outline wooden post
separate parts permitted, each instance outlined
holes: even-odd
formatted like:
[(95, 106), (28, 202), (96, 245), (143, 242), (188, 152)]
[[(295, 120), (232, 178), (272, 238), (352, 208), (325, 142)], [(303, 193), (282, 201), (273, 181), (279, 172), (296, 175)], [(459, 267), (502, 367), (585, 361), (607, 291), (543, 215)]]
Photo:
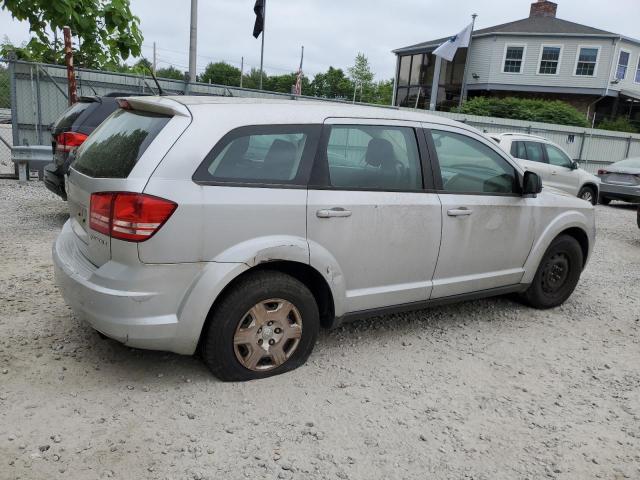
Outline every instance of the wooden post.
[(73, 56), (71, 36), (71, 32), (70, 27), (64, 26), (63, 28), (65, 49), (65, 64), (67, 69), (68, 91), (68, 100), (70, 106), (77, 102), (77, 87), (74, 67), (73, 62)]

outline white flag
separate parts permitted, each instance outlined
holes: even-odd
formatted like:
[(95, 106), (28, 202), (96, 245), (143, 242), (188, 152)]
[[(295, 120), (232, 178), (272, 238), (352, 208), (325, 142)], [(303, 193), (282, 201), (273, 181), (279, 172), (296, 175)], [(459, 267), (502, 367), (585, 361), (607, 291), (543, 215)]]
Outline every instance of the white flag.
[(436, 49), (432, 54), (439, 56), (448, 61), (452, 61), (458, 49), (462, 47), (469, 47), (471, 36), (473, 28), (473, 24), (470, 24), (459, 33), (449, 39)]

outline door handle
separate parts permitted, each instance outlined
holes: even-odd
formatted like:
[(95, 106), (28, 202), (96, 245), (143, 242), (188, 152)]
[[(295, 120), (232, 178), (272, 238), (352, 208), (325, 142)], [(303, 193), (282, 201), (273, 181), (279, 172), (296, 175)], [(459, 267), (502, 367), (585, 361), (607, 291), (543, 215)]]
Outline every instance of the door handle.
[(452, 217), (463, 216), (469, 216), (474, 212), (466, 207), (462, 207), (458, 209), (451, 209), (447, 211), (447, 215)]
[(317, 210), (316, 214), (318, 218), (341, 218), (350, 217), (353, 213), (350, 211), (340, 207), (335, 207), (337, 208)]

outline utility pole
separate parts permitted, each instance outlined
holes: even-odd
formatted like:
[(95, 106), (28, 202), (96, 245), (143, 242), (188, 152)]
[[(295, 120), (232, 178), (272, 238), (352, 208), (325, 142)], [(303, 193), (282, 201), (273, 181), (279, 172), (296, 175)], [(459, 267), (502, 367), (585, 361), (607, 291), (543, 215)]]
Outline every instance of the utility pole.
[(240, 88), (243, 88), (243, 84), (244, 68), (244, 57), (241, 57), (241, 66), (240, 83)]
[(267, 0), (264, 0), (263, 7), (263, 25), (261, 41), (261, 51), (260, 70), (260, 74), (259, 89), (262, 90), (263, 88), (263, 77), (264, 55), (265, 36), (266, 30), (266, 8)]
[(196, 82), (196, 66), (197, 44), (197, 12), (198, 0), (191, 0), (191, 9), (190, 32), (189, 64), (189, 82)]
[(155, 76), (157, 65), (156, 47), (156, 43), (154, 40), (153, 45), (153, 57), (152, 70)]

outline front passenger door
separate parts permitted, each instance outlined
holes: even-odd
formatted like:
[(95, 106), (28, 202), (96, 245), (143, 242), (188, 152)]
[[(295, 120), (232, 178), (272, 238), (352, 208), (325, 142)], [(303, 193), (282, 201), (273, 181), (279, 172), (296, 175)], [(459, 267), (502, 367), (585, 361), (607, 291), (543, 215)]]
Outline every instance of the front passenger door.
[(580, 179), (578, 173), (573, 168), (573, 162), (569, 156), (553, 145), (545, 144), (546, 151), (549, 163), (550, 173), (548, 181), (549, 185), (564, 191), (574, 196), (578, 196), (580, 185)]
[(527, 214), (532, 199), (523, 198), (519, 192), (519, 175), (515, 167), (484, 138), (474, 133), (453, 127), (435, 126), (427, 135), (435, 153), (432, 157), (435, 181), (442, 205), (443, 230), (441, 247), (433, 282), (432, 299), (447, 297), (519, 284), (523, 276), (525, 263), (534, 240), (534, 222), (532, 216)]

